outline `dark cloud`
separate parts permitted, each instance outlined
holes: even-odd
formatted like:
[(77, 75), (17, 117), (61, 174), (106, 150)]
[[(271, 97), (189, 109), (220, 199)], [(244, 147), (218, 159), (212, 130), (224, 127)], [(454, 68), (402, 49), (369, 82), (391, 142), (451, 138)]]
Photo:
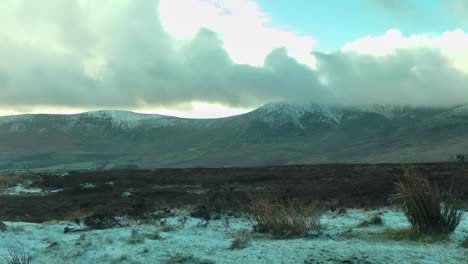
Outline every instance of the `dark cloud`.
[(463, 103), (467, 103), (468, 89), (466, 83), (468, 77), (455, 69), (438, 51), (424, 48), (397, 50), (394, 54), (378, 57), (367, 55), (359, 55), (351, 53), (316, 54), (319, 65), (319, 71), (327, 77), (330, 89), (336, 91), (337, 101), (354, 104), (366, 104), (374, 102), (389, 104), (410, 104), (439, 106)]
[[(313, 53), (317, 59), (318, 69), (312, 69), (289, 56), (286, 49), (274, 49), (266, 58), (263, 67), (235, 64), (224, 49), (221, 39), (216, 33), (203, 28), (194, 39), (184, 46), (175, 45), (175, 40), (164, 31), (158, 19), (157, 2), (145, 0), (119, 1), (89, 1), (90, 6), (64, 5), (62, 0), (44, 1), (34, 1), (34, 6), (8, 5), (18, 1), (6, 0), (14, 26), (12, 30), (0, 25), (0, 57), (0, 107), (17, 108), (39, 105), (49, 105), (88, 108), (137, 108), (142, 104), (159, 107), (183, 104), (194, 100), (235, 106), (248, 107), (279, 100), (308, 100), (331, 103), (359, 104), (363, 103), (416, 104), (434, 105), (463, 103), (464, 98), (468, 98), (467, 76), (455, 70), (445, 58), (435, 50), (417, 49), (402, 50), (390, 55), (378, 57), (348, 53)], [(35, 35), (33, 24), (43, 29), (42, 36)], [(21, 22), (16, 21), (17, 14), (21, 14)], [(88, 65), (96, 75), (90, 75)], [(24, 4), (31, 1), (19, 1)]]

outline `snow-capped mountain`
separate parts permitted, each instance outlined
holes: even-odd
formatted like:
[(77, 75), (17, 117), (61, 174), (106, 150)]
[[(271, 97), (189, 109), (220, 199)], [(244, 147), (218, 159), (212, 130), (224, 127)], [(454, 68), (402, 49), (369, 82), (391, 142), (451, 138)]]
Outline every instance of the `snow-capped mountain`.
[(69, 115), (27, 115), (0, 117), (0, 170), (36, 169), (53, 170), (131, 168), (206, 166), (249, 166), (309, 163), (350, 162), (388, 162), (447, 161), (452, 155), (468, 152), (468, 106), (437, 109), (402, 106), (330, 106), (311, 103), (271, 103), (245, 114), (220, 119), (189, 119), (124, 111), (98, 111)]
[(339, 124), (341, 120), (341, 112), (339, 109), (330, 107), (329, 106), (312, 103), (270, 103), (260, 108), (255, 111), (256, 115), (255, 117), (260, 121), (266, 122), (272, 127), (277, 127), (287, 123), (293, 123), (299, 127), (304, 128), (311, 124), (322, 123), (327, 123), (331, 125)]

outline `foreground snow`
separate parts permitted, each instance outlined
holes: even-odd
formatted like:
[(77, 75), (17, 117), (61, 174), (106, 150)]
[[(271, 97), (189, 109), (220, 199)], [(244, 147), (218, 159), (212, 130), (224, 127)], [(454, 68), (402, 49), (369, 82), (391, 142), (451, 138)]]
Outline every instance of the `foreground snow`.
[[(380, 210), (385, 225), (356, 228), (358, 224), (374, 215), (377, 211), (350, 210), (345, 214), (337, 215), (330, 212), (323, 216), (322, 221), (328, 228), (321, 234), (312, 235), (308, 238), (283, 240), (275, 240), (268, 236), (251, 234), (251, 224), (246, 218), (229, 218), (229, 226), (223, 219), (211, 222), (205, 227), (199, 224), (201, 220), (189, 217), (184, 226), (180, 224), (182, 216), (168, 218), (166, 226), (175, 228), (166, 228), (156, 225), (131, 225), (127, 227), (63, 234), (66, 222), (51, 222), (43, 224), (19, 223), (6, 223), (10, 231), (0, 233), (0, 256), (8, 245), (15, 244), (13, 237), (21, 242), (34, 258), (32, 263), (162, 263), (175, 256), (191, 256), (200, 262), (186, 262), (190, 263), (229, 263), (465, 263), (468, 259), (468, 250), (461, 247), (461, 241), (468, 236), (468, 221), (466, 217), (449, 240), (428, 244), (417, 242), (382, 240), (378, 238), (378, 234), (389, 228), (395, 229), (408, 227), (403, 214), (388, 208)], [(250, 241), (245, 249), (229, 250), (234, 237), (249, 237)]]

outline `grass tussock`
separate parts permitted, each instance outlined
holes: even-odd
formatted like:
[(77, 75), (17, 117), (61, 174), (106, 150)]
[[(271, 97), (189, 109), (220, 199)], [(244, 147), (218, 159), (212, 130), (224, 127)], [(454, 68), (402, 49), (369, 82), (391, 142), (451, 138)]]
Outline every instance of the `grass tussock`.
[(359, 228), (363, 228), (371, 226), (379, 226), (383, 225), (383, 220), (381, 216), (381, 214), (374, 214), (369, 220), (365, 220), (360, 223), (355, 227)]
[(2, 257), (3, 257), (4, 263), (9, 264), (31, 264), (32, 262), (32, 256), (26, 251), (24, 246), (19, 241), (15, 239), (17, 244), (17, 245), (10, 244), (7, 249), (6, 252)]
[(448, 234), (453, 232), (462, 220), (463, 216), (463, 211), (451, 192), (444, 195), (440, 192), (437, 186), (433, 186), (427, 178), (420, 175), (413, 169), (409, 167), (404, 167), (405, 173), (403, 177), (399, 179), (396, 185), (396, 193), (392, 196), (390, 200), (400, 203), (406, 217), (410, 223), (413, 232), (419, 234)]
[(144, 243), (145, 237), (145, 236), (139, 233), (138, 230), (134, 229), (132, 229), (131, 232), (131, 234), (128, 241), (128, 244), (134, 245), (136, 244), (140, 244)]
[(320, 218), (323, 212), (323, 208), (317, 203), (307, 205), (303, 203), (295, 201), (290, 201), (279, 203), (273, 203), (265, 199), (259, 198), (252, 198), (252, 215), (251, 219), (254, 225), (254, 231), (261, 233), (270, 233), (278, 238), (286, 238), (303, 237), (307, 235), (309, 231), (319, 231), (324, 228), (320, 221)]
[(250, 240), (244, 238), (238, 237), (232, 241), (232, 242), (229, 248), (231, 250), (239, 250), (244, 249), (248, 247), (250, 243)]
[(240, 230), (236, 235), (231, 244), (229, 248), (231, 250), (239, 250), (247, 248), (251, 243), (252, 239), (252, 233), (246, 230)]

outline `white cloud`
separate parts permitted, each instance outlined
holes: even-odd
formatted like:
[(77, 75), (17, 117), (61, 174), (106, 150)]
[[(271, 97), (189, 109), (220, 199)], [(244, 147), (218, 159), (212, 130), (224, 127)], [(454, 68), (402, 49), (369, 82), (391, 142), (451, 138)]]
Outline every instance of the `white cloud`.
[[(372, 104), (377, 103), (427, 105), (448, 105), (468, 102), (468, 75), (457, 69), (468, 69), (467, 49), (468, 41), (467, 34), (461, 30), (450, 31), (438, 36), (417, 35), (405, 36), (395, 29), (381, 36), (358, 39), (345, 46), (342, 51), (329, 53), (317, 52), (310, 54), (314, 44), (312, 38), (299, 36), (292, 32), (271, 27), (267, 16), (252, 1), (242, 0), (228, 1), (164, 0), (158, 14), (158, 1), (142, 0), (73, 1), (53, 0), (34, 1), (2, 0), (0, 4), (0, 58), (0, 113), (64, 111), (103, 109), (118, 109), (168, 113), (193, 117), (222, 116), (238, 113), (267, 102), (282, 100), (308, 100), (326, 103)], [(161, 24), (159, 13), (165, 18)]]
[(224, 48), (235, 63), (246, 64), (257, 66), (262, 66), (265, 58), (274, 48), (286, 47), (290, 55), (302, 63), (315, 67), (315, 62), (310, 53), (317, 42), (309, 36), (301, 36), (293, 32), (276, 28), (269, 26), (270, 16), (259, 10), (259, 6), (251, 0), (212, 0), (208, 1), (196, 0), (161, 0), (159, 10), (162, 24), (167, 32), (180, 39), (192, 39), (201, 28), (207, 28), (218, 33), (224, 44)]
[(355, 52), (361, 54), (368, 54), (376, 56), (381, 56), (390, 54), (400, 49), (415, 48), (429, 48), (434, 49), (440, 52), (449, 59), (456, 68), (468, 73), (468, 34), (460, 29), (445, 32), (438, 36), (420, 35), (416, 35), (404, 36), (398, 29), (390, 29), (383, 36), (370, 37), (370, 36), (358, 39), (345, 45), (341, 50), (345, 52)]

